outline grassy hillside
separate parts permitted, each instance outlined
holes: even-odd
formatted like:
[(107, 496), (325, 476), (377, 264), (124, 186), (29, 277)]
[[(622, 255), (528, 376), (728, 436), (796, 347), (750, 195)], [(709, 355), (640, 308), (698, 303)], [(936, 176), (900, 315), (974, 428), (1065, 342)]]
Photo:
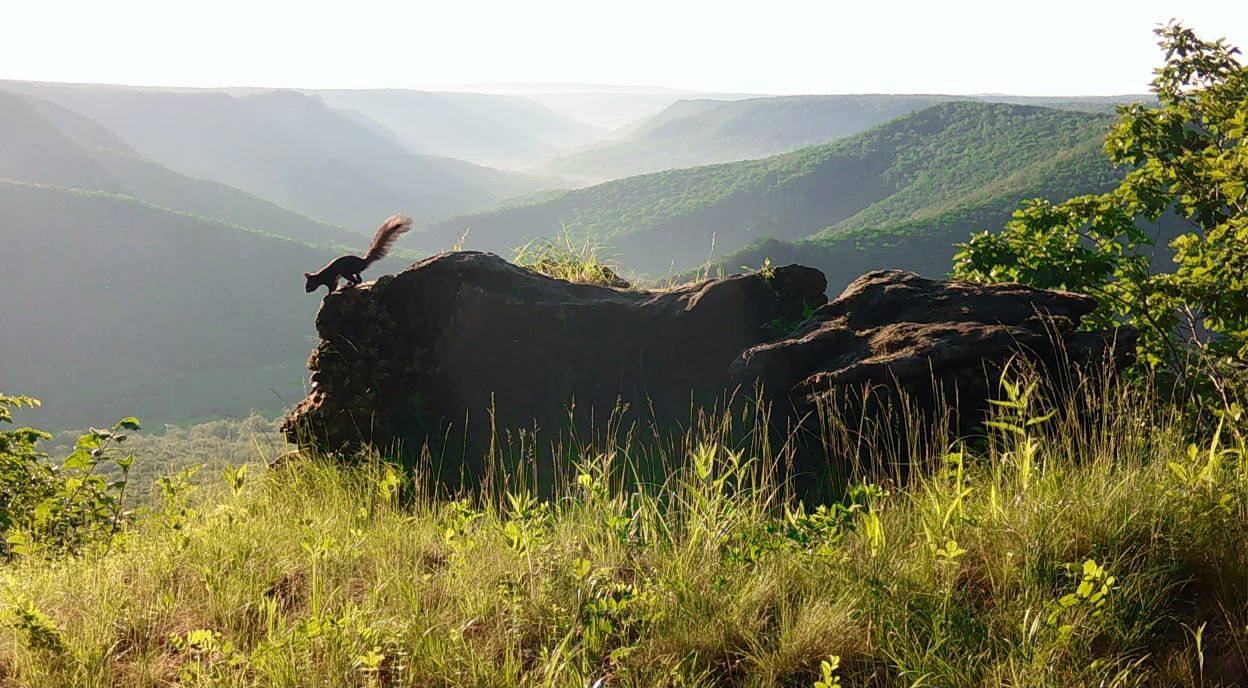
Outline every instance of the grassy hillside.
[[(765, 237), (792, 241), (818, 234), (822, 243), (862, 233), (880, 239), (915, 234), (915, 222), (928, 222), (945, 246), (964, 238), (982, 222), (995, 223), (1025, 197), (1101, 190), (1119, 176), (1099, 154), (1099, 144), (1110, 123), (1109, 116), (1007, 104), (956, 102), (929, 107), (846, 139), (768, 158), (642, 175), (545, 197), (489, 213), (466, 216), (436, 225), (418, 239), (430, 248), (446, 247), (466, 228), (471, 228), (470, 247), (501, 251), (534, 237), (551, 235), (563, 225), (569, 232), (606, 242), (622, 264), (656, 277), (705, 263), (714, 244), (716, 255), (726, 255)], [(893, 244), (888, 257), (902, 262), (915, 247), (903, 242)]]
[(1248, 667), (1248, 467), (1244, 443), (1184, 417), (1145, 391), (1095, 395), (1086, 390), (1016, 436), (1000, 430), (990, 442), (939, 448), (910, 466), (902, 481), (888, 465), (855, 474), (842, 502), (817, 508), (797, 502), (748, 446), (733, 445), (730, 434), (696, 435), (667, 455), (673, 472), (659, 485), (624, 487), (631, 448), (596, 455), (591, 447), (556, 498), (540, 502), (515, 483), (450, 497), (430, 490), (424, 475), (373, 461), (354, 468), (310, 458), (224, 484), (214, 471), (196, 493), (177, 480), (112, 544), (66, 560), (20, 559), (0, 566), (0, 605), (9, 628), (0, 637), (0, 662), (8, 685), (53, 688), (76, 686), (526, 686), (862, 686), (1183, 688), (1244, 685)]
[[(315, 338), (312, 323), (320, 298), (304, 293), (301, 272), (322, 266), (333, 254), (297, 242), (138, 202), (131, 197), (6, 181), (0, 183), (0, 213), (9, 250), (0, 251), (0, 323), (0, 360), (5, 361), (2, 380), (5, 391), (30, 390), (47, 397), (49, 426), (80, 426), (113, 416), (121, 408), (159, 423), (246, 415), (251, 408), (272, 414), (301, 398), (306, 375), (303, 364)], [(378, 266), (370, 277), (388, 268)]]
[(550, 156), (562, 149), (588, 142), (604, 133), (603, 129), (568, 118), (526, 98), (508, 95), (400, 90), (328, 90), (306, 92), (320, 97), (332, 108), (356, 111), (388, 128), (406, 146), (414, 152), (450, 157), (486, 164), (525, 165)]
[(966, 97), (938, 95), (826, 95), (752, 98), (731, 101), (713, 100), (681, 100), (659, 113), (616, 132), (614, 140), (559, 157), (547, 166), (552, 173), (571, 178), (599, 181), (670, 169), (764, 157), (842, 138), (931, 105), (958, 100), (974, 100), (1038, 106), (1077, 111), (1112, 113), (1115, 104), (1144, 99), (1145, 95), (1092, 98), (1036, 98), (1001, 96)]
[(174, 172), (141, 156), (114, 134), (93, 121), (46, 101), (0, 91), (0, 119), (5, 122), (6, 136), (0, 139), (0, 178), (59, 186), (82, 188), (129, 195), (142, 201), (171, 209), (209, 217), (305, 241), (353, 245), (361, 242), (359, 235), (315, 221), (246, 193), (219, 183), (190, 177)]
[(0, 82), (0, 87), (44, 99), (92, 119), (118, 135), (142, 155), (179, 172), (228, 184), (316, 219), (369, 233), (379, 219), (402, 210), (421, 223), (439, 219), (512, 195), (537, 189), (541, 181), (447, 158), (413, 154), (386, 128), (328, 107), (319, 99), (291, 91), (272, 91), (237, 97), (223, 92), (185, 92), (22, 82)]

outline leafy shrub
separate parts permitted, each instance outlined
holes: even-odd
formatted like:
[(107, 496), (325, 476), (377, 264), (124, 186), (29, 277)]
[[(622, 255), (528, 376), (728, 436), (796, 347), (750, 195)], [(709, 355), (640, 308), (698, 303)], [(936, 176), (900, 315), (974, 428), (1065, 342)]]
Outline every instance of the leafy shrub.
[[(121, 455), (116, 448), (127, 440), (126, 432), (140, 429), (136, 418), (125, 418), (109, 429), (92, 429), (79, 437), (72, 453), (58, 466), (47, 461), (48, 457), (37, 449), (36, 442), (52, 439), (48, 433), (32, 428), (20, 428), (0, 432), (0, 526), (5, 540), (0, 545), (0, 556), (66, 553), (76, 551), (93, 542), (109, 541), (119, 530), (125, 518), (123, 507), (129, 473), (134, 461), (133, 455)], [(24, 407), (37, 407), (41, 403), (32, 397), (0, 395), (0, 423), (13, 423), (12, 411)]]
[[(1157, 30), (1166, 59), (1152, 84), (1159, 107), (1136, 104), (1119, 108), (1119, 121), (1106, 140), (1104, 150), (1113, 163), (1133, 168), (1117, 188), (1104, 194), (1079, 196), (1055, 205), (1038, 199), (1019, 210), (1001, 233), (979, 233), (960, 248), (952, 274), (977, 281), (1017, 281), (1048, 288), (1070, 289), (1097, 296), (1101, 306), (1089, 324), (1098, 327), (1121, 321), (1141, 331), (1140, 357), (1151, 365), (1198, 386), (1230, 407), (1233, 393), (1248, 377), (1248, 200), (1248, 71), (1236, 59), (1239, 51), (1222, 41), (1205, 41), (1175, 22)], [(1149, 253), (1153, 240), (1139, 222), (1155, 222), (1171, 211), (1194, 226), (1171, 242), (1176, 267), (1170, 272), (1154, 272)]]

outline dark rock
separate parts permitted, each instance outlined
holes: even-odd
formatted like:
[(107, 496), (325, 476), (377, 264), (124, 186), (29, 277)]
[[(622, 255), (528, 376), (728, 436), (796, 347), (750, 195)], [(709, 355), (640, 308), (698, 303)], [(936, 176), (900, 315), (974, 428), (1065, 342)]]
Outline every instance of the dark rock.
[(930, 280), (905, 271), (887, 270), (867, 273), (851, 283), (837, 299), (819, 308), (801, 327), (787, 337), (746, 349), (731, 366), (734, 383), (762, 382), (773, 395), (787, 397), (793, 415), (799, 419), (817, 411), (821, 403), (828, 402), (836, 413), (853, 418), (866, 410), (878, 414), (881, 407), (898, 402), (901, 392), (922, 411), (932, 411), (940, 401), (957, 409), (956, 423), (964, 432), (980, 421), (1007, 362), (1019, 356), (1054, 382), (1076, 368), (1115, 369), (1127, 363), (1134, 350), (1135, 332), (1125, 329), (1112, 332), (1076, 331), (1082, 318), (1097, 308), (1094, 298), (1067, 292), (1041, 290), (1017, 284), (986, 285), (967, 282)]
[(1131, 349), (1129, 341), (1115, 349), (1111, 335), (1074, 331), (1096, 304), (1089, 297), (1012, 285), (984, 285), (930, 280), (900, 271), (872, 272), (858, 279), (835, 301), (827, 303), (823, 274), (797, 264), (657, 291), (636, 291), (567, 283), (514, 266), (491, 254), (463, 252), (439, 255), (369, 284), (328, 295), (316, 319), (321, 342), (311, 356), (313, 390), (283, 425), (292, 441), (324, 451), (352, 451), (366, 445), (409, 450), (432, 444), (461, 450), (448, 460), (472, 474), (498, 432), (601, 428), (622, 404), (661, 419), (688, 420), (691, 405), (717, 402), (734, 389), (752, 389), (760, 381), (779, 412), (777, 427), (803, 423), (821, 400), (876, 386), (904, 392), (930, 406), (952, 389), (966, 418), (981, 418), (995, 370), (1020, 351), (1040, 362), (1096, 362)]
[(321, 340), (310, 360), (313, 389), (283, 426), (293, 441), (327, 451), (351, 451), (364, 445), (417, 447), (452, 435), (471, 459), (489, 446), (492, 430), (538, 429), (547, 433), (567, 427), (573, 404), (577, 427), (602, 426), (621, 403), (661, 417), (688, 417), (691, 401), (713, 401), (729, 384), (729, 366), (743, 350), (776, 337), (779, 324), (799, 322), (805, 312), (826, 302), (826, 284), (820, 272), (797, 265), (777, 268), (767, 274), (741, 275), (658, 291), (635, 291), (569, 283), (519, 268), (490, 253), (464, 252), (438, 255), (374, 283), (328, 295), (316, 319)]

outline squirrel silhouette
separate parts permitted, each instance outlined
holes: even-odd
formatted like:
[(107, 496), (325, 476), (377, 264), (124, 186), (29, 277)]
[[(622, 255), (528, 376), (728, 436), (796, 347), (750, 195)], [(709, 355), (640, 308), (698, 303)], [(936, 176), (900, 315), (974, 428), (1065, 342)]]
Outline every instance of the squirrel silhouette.
[(306, 281), (305, 290), (310, 294), (322, 285), (328, 287), (328, 294), (337, 291), (340, 278), (346, 279), (349, 286), (355, 286), (364, 281), (360, 273), (374, 262), (386, 256), (396, 239), (411, 228), (412, 219), (403, 215), (394, 215), (386, 220), (378, 229), (365, 256), (346, 255), (335, 259), (315, 273), (304, 273)]

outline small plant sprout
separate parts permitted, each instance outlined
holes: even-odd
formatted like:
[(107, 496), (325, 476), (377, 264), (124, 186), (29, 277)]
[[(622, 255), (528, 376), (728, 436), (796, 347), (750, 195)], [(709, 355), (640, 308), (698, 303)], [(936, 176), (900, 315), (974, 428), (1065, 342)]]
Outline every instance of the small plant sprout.
[(394, 466), (387, 464), (384, 468), (382, 475), (377, 484), (378, 494), (381, 501), (386, 504), (392, 504), (397, 496), (402, 483), (402, 479), (399, 472)]
[(1056, 408), (1040, 415), (1033, 415), (1034, 396), (1040, 382), (1033, 380), (1029, 382), (1012, 381), (1008, 365), (1000, 377), (1000, 386), (1005, 395), (1006, 399), (989, 399), (989, 403), (997, 408), (997, 413), (985, 425), (989, 428), (999, 431), (1001, 440), (1009, 449), (1006, 454), (1009, 463), (1015, 468), (1021, 489), (1025, 492), (1031, 487), (1036, 469), (1036, 460), (1040, 453), (1041, 445), (1031, 429), (1049, 421), (1056, 413)]
[(1061, 638), (1069, 639), (1077, 628), (1073, 623), (1063, 623), (1062, 619), (1068, 616), (1068, 612), (1077, 609), (1083, 610), (1089, 617), (1096, 618), (1102, 615), (1110, 593), (1116, 584), (1116, 578), (1106, 572), (1104, 568), (1091, 558), (1084, 561), (1081, 567), (1081, 577), (1075, 591), (1061, 596), (1055, 603), (1051, 603), (1047, 623), (1051, 628), (1056, 628)]
[(762, 263), (757, 268), (746, 265), (739, 266), (743, 272), (759, 275), (765, 282), (769, 282), (773, 280), (775, 276), (775, 267), (769, 257), (765, 257)]
[(955, 540), (951, 539), (947, 539), (944, 545), (935, 549), (934, 553), (942, 562), (953, 563), (967, 551), (959, 546)]
[(863, 512), (862, 518), (863, 531), (866, 537), (871, 555), (874, 557), (878, 555), (886, 544), (886, 536), (883, 524), (877, 512), (873, 511)]
[(842, 687), (841, 678), (835, 674), (840, 669), (840, 657), (836, 655), (830, 655), (828, 658), (820, 662), (820, 678), (814, 684), (813, 688), (838, 688)]
[(227, 464), (223, 469), (223, 477), (228, 488), (233, 496), (237, 497), (244, 487), (249, 469), (247, 465), (234, 466), (233, 464)]
[(452, 252), (460, 252), (464, 250), (471, 230), (471, 228), (465, 228), (463, 232), (459, 234), (451, 249)]

